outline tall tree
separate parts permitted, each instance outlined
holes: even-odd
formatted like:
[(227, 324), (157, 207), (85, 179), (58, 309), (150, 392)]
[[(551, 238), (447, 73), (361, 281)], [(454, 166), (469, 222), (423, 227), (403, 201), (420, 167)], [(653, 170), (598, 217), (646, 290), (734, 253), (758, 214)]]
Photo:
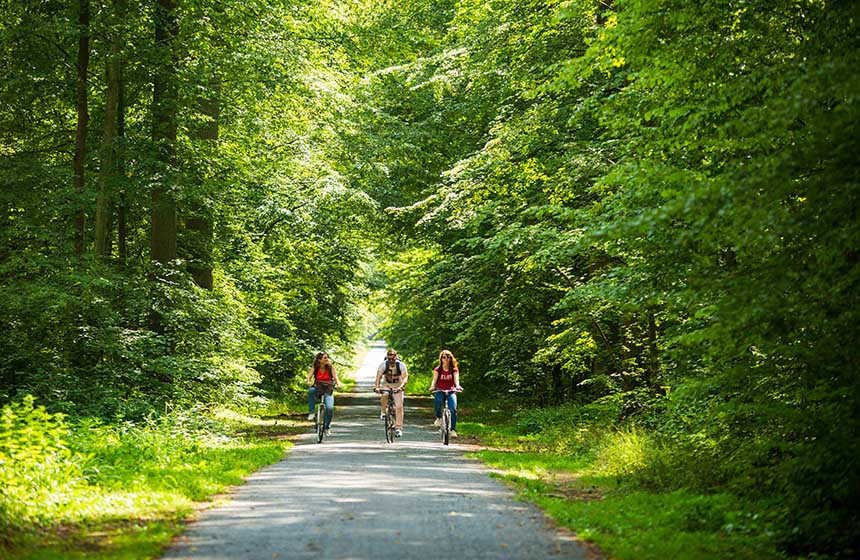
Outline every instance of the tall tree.
[[(201, 171), (197, 173), (200, 184), (198, 188), (201, 192), (197, 195), (198, 200), (192, 204), (186, 222), (186, 226), (190, 234), (187, 239), (189, 254), (189, 271), (195, 283), (202, 288), (209, 290), (213, 288), (212, 244), (214, 239), (211, 204), (206, 204), (207, 178)], [(196, 126), (196, 139), (201, 142), (213, 142), (218, 140), (220, 105), (220, 81), (213, 77), (206, 85), (204, 90), (198, 97), (198, 111), (203, 121)]]
[(76, 112), (77, 118), (73, 167), (74, 171), (74, 182), (77, 198), (75, 217), (75, 250), (78, 255), (82, 254), (84, 245), (85, 212), (83, 206), (85, 182), (86, 148), (87, 132), (89, 116), (88, 109), (88, 71), (90, 52), (89, 40), (90, 36), (90, 7), (89, 0), (78, 0), (78, 44), (76, 70)]
[(122, 30), (128, 0), (113, 0), (110, 8), (112, 15), (109, 25), (110, 52), (106, 67), (107, 88), (106, 92), (101, 153), (101, 167), (94, 228), (94, 251), (97, 258), (106, 259), (110, 257), (111, 247), (109, 236), (115, 198), (112, 189), (116, 183), (117, 171), (117, 135), (120, 108), (121, 76), (121, 58), (123, 38)]
[[(156, 67), (154, 72), (152, 104), (152, 138), (158, 154), (158, 177), (151, 191), (151, 224), (150, 255), (152, 262), (159, 269), (154, 272), (157, 279), (172, 267), (177, 255), (177, 215), (173, 181), (175, 177), (178, 99), (176, 39), (178, 32), (177, 6), (175, 0), (157, 0), (154, 17), (156, 52)], [(154, 308), (151, 317), (151, 325), (156, 332), (163, 330), (160, 311)]]

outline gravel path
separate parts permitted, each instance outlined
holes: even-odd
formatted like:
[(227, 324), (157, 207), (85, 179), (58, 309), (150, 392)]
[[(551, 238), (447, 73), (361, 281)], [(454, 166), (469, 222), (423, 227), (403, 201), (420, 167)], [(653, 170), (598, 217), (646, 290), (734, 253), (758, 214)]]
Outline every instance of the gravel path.
[[(372, 347), (357, 376), (356, 393), (336, 395), (332, 436), (317, 444), (311, 426), (285, 459), (252, 475), (226, 505), (203, 511), (165, 554), (162, 559), (226, 560), (323, 559), (498, 559), (587, 558), (587, 551), (564, 532), (554, 530), (538, 509), (518, 501), (502, 483), (489, 477), (478, 462), (464, 457), (461, 445), (442, 446), (432, 424), (431, 400), (407, 398), (404, 435), (393, 444), (385, 444), (377, 396), (371, 392), (376, 366), (384, 359), (385, 347)], [(411, 387), (414, 394), (424, 388)]]

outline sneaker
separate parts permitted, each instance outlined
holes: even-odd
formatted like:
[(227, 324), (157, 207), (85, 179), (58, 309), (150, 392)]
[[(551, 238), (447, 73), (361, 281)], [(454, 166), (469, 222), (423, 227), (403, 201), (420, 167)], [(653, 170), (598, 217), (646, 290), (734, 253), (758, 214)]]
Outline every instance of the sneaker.
[(331, 430), (329, 429), (325, 429), (324, 431), (324, 435), (327, 436), (331, 436)]
[(449, 434), (450, 437), (453, 438), (457, 438), (458, 436), (457, 432), (453, 430), (451, 430)]
[(395, 433), (395, 437), (401, 437), (402, 435), (402, 430), (400, 429), (396, 429)]
[(379, 416), (380, 420), (385, 420), (385, 419), (386, 416), (384, 412), (379, 414), (381, 415)]
[(310, 421), (314, 421), (315, 419), (315, 414), (313, 413), (309, 413), (307, 417), (307, 420)]
[(441, 425), (442, 421), (441, 418), (436, 418), (434, 421), (433, 425), (436, 427), (442, 426)]

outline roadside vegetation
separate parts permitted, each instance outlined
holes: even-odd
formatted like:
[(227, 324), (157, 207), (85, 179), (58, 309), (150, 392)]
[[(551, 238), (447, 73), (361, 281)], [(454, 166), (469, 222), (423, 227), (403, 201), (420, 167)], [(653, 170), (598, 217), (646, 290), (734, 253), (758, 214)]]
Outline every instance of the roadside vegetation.
[(70, 419), (60, 414), (51, 414), (28, 398), (0, 409), (0, 540), (0, 555), (5, 559), (31, 558), (60, 559), (83, 557), (100, 559), (156, 557), (171, 538), (183, 529), (183, 522), (199, 508), (243, 481), (243, 477), (263, 466), (280, 460), (291, 444), (286, 436), (305, 427), (288, 417), (262, 419), (223, 410), (190, 409), (165, 411), (138, 422), (104, 422), (94, 419)]
[(500, 408), (466, 407), (457, 426), (464, 442), (479, 442), (485, 449), (473, 454), (491, 469), (494, 475), (510, 483), (523, 499), (537, 505), (560, 525), (573, 530), (580, 539), (596, 544), (605, 556), (618, 560), (660, 560), (671, 558), (718, 560), (729, 557), (748, 560), (788, 558), (779, 548), (778, 530), (786, 512), (766, 495), (743, 496), (733, 493), (714, 480), (709, 488), (705, 478), (690, 479), (690, 470), (716, 472), (724, 467), (707, 464), (706, 453), (697, 458), (640, 423), (617, 421), (621, 408), (616, 398), (586, 405), (522, 411), (496, 404)]

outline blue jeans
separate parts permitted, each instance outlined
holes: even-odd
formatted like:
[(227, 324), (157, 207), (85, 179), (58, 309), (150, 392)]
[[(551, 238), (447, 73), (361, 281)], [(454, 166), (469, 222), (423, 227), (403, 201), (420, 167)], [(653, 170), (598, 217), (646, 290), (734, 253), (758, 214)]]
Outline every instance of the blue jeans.
[[(447, 396), (448, 402), (448, 406), (451, 411), (451, 430), (455, 430), (457, 421), (457, 399), (455, 393), (449, 393)], [(442, 413), (443, 399), (445, 398), (445, 394), (440, 392), (434, 392), (434, 405), (436, 418), (441, 418)]]
[[(322, 397), (325, 408), (324, 417), (324, 428), (329, 429), (333, 414), (333, 405), (334, 401), (333, 394), (327, 394), (323, 393)], [(312, 414), (316, 411), (314, 410), (318, 391), (316, 386), (311, 386), (308, 390), (308, 406), (309, 414)]]

